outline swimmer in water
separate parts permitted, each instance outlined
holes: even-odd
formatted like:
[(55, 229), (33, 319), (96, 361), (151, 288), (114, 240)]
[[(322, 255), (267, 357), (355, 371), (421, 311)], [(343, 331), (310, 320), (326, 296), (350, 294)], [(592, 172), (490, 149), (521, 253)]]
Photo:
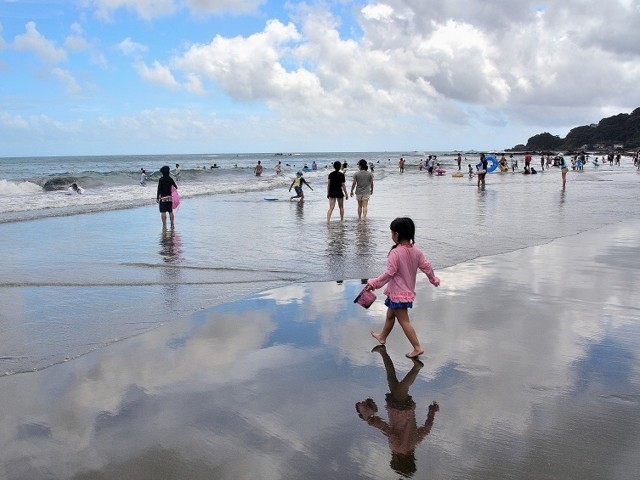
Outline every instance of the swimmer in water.
[(75, 183), (73, 183), (67, 190), (67, 194), (70, 195), (82, 194), (84, 193), (84, 189), (81, 187), (80, 187)]

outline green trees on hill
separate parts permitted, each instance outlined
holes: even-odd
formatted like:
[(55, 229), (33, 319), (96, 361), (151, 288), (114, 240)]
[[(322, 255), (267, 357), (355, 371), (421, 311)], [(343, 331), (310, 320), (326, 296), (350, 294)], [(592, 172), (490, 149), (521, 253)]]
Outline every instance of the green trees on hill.
[(572, 129), (564, 139), (546, 132), (530, 137), (526, 145), (518, 145), (511, 150), (522, 151), (528, 150), (535, 151), (563, 151), (579, 150), (585, 148), (589, 150), (608, 150), (616, 148), (621, 148), (625, 150), (632, 150), (640, 147), (640, 108), (636, 108), (631, 114), (620, 114), (602, 119), (598, 124), (577, 127)]

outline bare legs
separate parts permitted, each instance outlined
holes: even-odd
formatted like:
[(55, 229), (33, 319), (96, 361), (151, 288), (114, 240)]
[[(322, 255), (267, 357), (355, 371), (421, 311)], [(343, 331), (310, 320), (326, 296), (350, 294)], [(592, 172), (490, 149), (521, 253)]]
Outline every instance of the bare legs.
[(359, 218), (361, 218), (366, 219), (368, 211), (368, 200), (362, 200), (362, 201), (358, 203), (358, 214)]
[(479, 188), (485, 186), (485, 177), (486, 173), (481, 173), (477, 175), (477, 185)]
[[(163, 228), (166, 228), (166, 224), (167, 216), (166, 212), (162, 212), (161, 214), (161, 218), (163, 226)], [(170, 213), (169, 211), (169, 215), (171, 227), (174, 227), (174, 214), (172, 210)]]
[(424, 353), (424, 350), (421, 346), (416, 333), (412, 325), (411, 325), (407, 309), (395, 309), (397, 310), (388, 309), (386, 314), (385, 323), (381, 332), (377, 333), (372, 331), (371, 334), (381, 345), (384, 345), (388, 336), (393, 328), (397, 319), (407, 338), (413, 347), (412, 351), (405, 355), (409, 358), (414, 358)]
[(329, 197), (329, 208), (327, 212), (327, 222), (330, 222), (330, 219), (333, 211), (335, 207), (336, 199), (337, 198)]
[(339, 198), (329, 197), (329, 208), (327, 214), (327, 222), (330, 222), (331, 216), (334, 209), (337, 201), (338, 206), (340, 214), (340, 220), (343, 221), (344, 219), (344, 198)]
[(344, 219), (344, 198), (338, 198), (337, 201), (339, 209), (340, 215), (340, 220), (343, 221)]
[(565, 189), (566, 181), (566, 177), (567, 171), (566, 169), (562, 169), (562, 187), (563, 191)]
[(368, 207), (368, 200), (357, 200), (357, 202), (358, 208), (357, 206), (358, 219), (366, 219), (367, 215)]

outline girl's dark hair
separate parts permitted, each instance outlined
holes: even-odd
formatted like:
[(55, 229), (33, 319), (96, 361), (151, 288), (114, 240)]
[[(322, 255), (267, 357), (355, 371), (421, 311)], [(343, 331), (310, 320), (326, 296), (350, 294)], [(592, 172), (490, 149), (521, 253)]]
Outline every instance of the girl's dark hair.
[(334, 161), (333, 166), (335, 170), (340, 170), (341, 166), (342, 168), (342, 163), (339, 161)]
[(368, 164), (366, 160), (364, 159), (360, 159), (362, 160), (359, 160), (358, 164), (362, 170), (368, 170)]
[(160, 172), (161, 172), (163, 176), (168, 176), (170, 173), (170, 167), (168, 166), (163, 166), (162, 168), (161, 166)]
[[(408, 217), (398, 217), (391, 222), (390, 227), (390, 231), (398, 233), (398, 243), (404, 240), (406, 240), (413, 244), (415, 243), (414, 237), (415, 235), (415, 225), (412, 219)], [(396, 247), (394, 246), (392, 249)]]

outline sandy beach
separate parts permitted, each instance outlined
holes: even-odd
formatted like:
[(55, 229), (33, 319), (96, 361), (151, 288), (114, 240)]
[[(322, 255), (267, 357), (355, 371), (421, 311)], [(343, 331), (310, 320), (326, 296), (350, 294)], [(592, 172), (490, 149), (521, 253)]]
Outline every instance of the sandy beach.
[[(406, 427), (429, 424), (427, 436), (409, 441), (409, 454), (397, 456), (386, 433), (358, 417), (354, 404), (371, 398), (378, 407), (377, 416), (385, 426), (392, 414), (385, 406), (385, 394), (389, 391), (383, 353), (371, 350), (376, 344), (368, 332), (381, 324), (385, 311), (380, 297), (368, 311), (351, 302), (361, 287), (360, 281), (292, 283), (241, 299), (221, 304), (42, 371), (1, 377), (0, 479), (209, 479), (266, 478), (273, 479), (326, 478), (443, 478), (632, 479), (639, 472), (640, 414), (640, 349), (640, 245), (637, 221), (629, 221), (504, 254), (482, 257), (437, 271), (443, 283), (437, 290), (421, 277), (412, 320), (426, 348), (423, 363), (409, 389), (416, 406)], [(390, 336), (385, 350), (400, 380), (415, 366), (403, 356), (409, 345), (399, 329)], [(427, 408), (434, 400), (440, 407), (429, 423)]]

